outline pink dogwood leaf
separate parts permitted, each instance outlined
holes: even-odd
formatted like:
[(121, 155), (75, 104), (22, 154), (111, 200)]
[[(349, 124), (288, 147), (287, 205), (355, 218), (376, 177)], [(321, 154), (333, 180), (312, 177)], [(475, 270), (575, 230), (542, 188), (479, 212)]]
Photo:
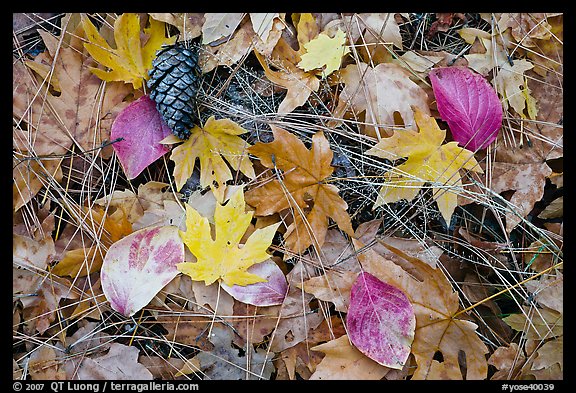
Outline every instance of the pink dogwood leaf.
[(134, 314), (149, 303), (159, 291), (175, 277), (180, 274), (175, 265), (184, 261), (184, 245), (179, 235), (178, 228), (174, 226), (157, 226), (136, 231), (118, 241), (111, 246), (105, 256), (101, 270), (101, 283), (103, 292), (113, 309), (128, 317)]
[(397, 369), (402, 369), (410, 353), (414, 335), (416, 321), (413, 308), (407, 296), (399, 289), (380, 280), (369, 273), (361, 272), (352, 286), (348, 313), (346, 318), (349, 338), (357, 349), (369, 358), (386, 367)]
[(442, 119), (447, 122), (453, 137), (463, 147), (473, 152), (485, 148), (495, 140), (502, 123), (502, 106), (496, 92), (483, 76), (475, 73), (466, 67), (440, 67), (432, 70), (429, 75), (436, 100), (438, 110)]
[(266, 282), (260, 282), (243, 286), (236, 285), (230, 286), (221, 281), (222, 288), (238, 301), (256, 306), (269, 306), (282, 304), (286, 295), (288, 288), (286, 278), (278, 265), (271, 260), (267, 260), (263, 262), (253, 265), (246, 270), (250, 273), (255, 274), (267, 280)]
[(121, 137), (123, 140), (114, 143), (113, 147), (128, 179), (134, 179), (147, 167), (170, 150), (168, 146), (158, 143), (171, 134), (170, 128), (166, 125), (156, 107), (155, 102), (146, 95), (133, 102), (118, 114), (111, 127), (111, 141)]

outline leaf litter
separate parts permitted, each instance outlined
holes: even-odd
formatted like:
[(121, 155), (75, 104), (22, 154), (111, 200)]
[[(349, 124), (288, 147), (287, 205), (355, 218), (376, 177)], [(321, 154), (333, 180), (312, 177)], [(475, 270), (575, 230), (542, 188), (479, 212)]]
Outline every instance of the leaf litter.
[[(563, 15), (558, 13), (373, 13), (101, 14), (55, 14), (51, 16), (14, 14), (13, 80), (13, 376), (22, 379), (312, 379), (563, 379)], [(163, 45), (183, 45), (198, 52), (201, 72), (195, 107), (200, 120), (186, 141), (174, 137), (149, 99), (146, 81), (153, 66), (156, 53)], [(180, 77), (167, 71), (161, 83), (172, 87)]]

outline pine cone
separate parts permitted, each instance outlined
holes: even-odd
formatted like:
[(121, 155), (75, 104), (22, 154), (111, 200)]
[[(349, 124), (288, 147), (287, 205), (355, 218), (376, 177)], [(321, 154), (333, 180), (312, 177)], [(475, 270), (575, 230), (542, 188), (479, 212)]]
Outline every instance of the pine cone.
[(150, 90), (150, 98), (155, 101), (159, 112), (174, 134), (181, 139), (189, 139), (190, 131), (197, 121), (197, 114), (196, 98), (198, 89), (201, 82), (201, 71), (198, 65), (198, 52), (196, 47), (186, 48), (182, 43), (177, 43), (158, 52), (150, 70), (147, 85)]

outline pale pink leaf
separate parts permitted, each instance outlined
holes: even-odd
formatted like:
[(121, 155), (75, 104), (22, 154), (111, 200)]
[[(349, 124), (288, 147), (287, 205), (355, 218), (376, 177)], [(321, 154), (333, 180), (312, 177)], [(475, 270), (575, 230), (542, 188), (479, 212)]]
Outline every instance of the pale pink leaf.
[(346, 318), (349, 338), (357, 349), (371, 359), (382, 365), (396, 369), (402, 369), (409, 356), (414, 335), (416, 321), (413, 308), (407, 296), (399, 289), (380, 280), (369, 273), (361, 272), (352, 286), (348, 313)]
[(156, 107), (155, 102), (146, 95), (133, 102), (118, 114), (111, 127), (111, 141), (121, 137), (123, 140), (114, 143), (113, 147), (128, 179), (134, 179), (148, 166), (169, 151), (170, 147), (159, 142), (171, 134), (171, 131), (162, 118)]
[(277, 264), (270, 260), (253, 265), (246, 270), (250, 273), (255, 274), (267, 280), (266, 282), (260, 282), (244, 286), (233, 285), (229, 286), (222, 282), (221, 284), (222, 288), (238, 301), (257, 306), (269, 306), (282, 304), (286, 295), (288, 288), (286, 278)]
[(184, 245), (179, 235), (178, 228), (174, 226), (159, 226), (151, 228), (146, 228), (136, 231), (113, 244), (106, 254), (101, 270), (101, 281), (102, 289), (112, 308), (126, 316), (131, 316), (149, 303), (160, 290), (179, 274), (175, 265), (184, 261)]
[(453, 137), (463, 147), (473, 152), (485, 148), (495, 140), (502, 123), (502, 106), (496, 92), (483, 76), (475, 73), (466, 67), (440, 67), (432, 70), (429, 75), (436, 100), (438, 111), (442, 119), (447, 122)]

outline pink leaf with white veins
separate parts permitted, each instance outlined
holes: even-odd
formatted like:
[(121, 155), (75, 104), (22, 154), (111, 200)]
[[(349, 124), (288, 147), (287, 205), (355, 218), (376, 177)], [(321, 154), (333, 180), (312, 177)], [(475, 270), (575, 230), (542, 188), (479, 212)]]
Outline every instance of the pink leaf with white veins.
[(476, 151), (485, 148), (495, 140), (502, 123), (502, 105), (496, 92), (483, 76), (475, 73), (466, 67), (440, 67), (432, 70), (429, 75), (436, 100), (438, 110), (442, 119), (447, 122), (453, 137), (461, 146), (471, 151)]
[(380, 280), (369, 273), (361, 272), (352, 286), (349, 307), (346, 319), (349, 338), (357, 349), (371, 359), (384, 366), (396, 369), (402, 369), (410, 353), (414, 335), (416, 321), (413, 308), (407, 296), (399, 289)]
[(267, 260), (263, 262), (253, 265), (246, 270), (250, 273), (255, 274), (267, 280), (266, 282), (260, 282), (244, 286), (233, 285), (229, 286), (222, 282), (221, 283), (222, 288), (238, 301), (257, 306), (269, 306), (282, 304), (286, 295), (288, 288), (286, 278), (278, 265), (271, 260)]
[(135, 179), (146, 167), (171, 150), (168, 146), (159, 143), (172, 133), (162, 118), (156, 107), (155, 102), (146, 95), (133, 102), (118, 114), (111, 127), (111, 141), (121, 137), (123, 140), (112, 144), (128, 179)]
[(113, 244), (106, 254), (101, 270), (101, 283), (104, 294), (113, 309), (128, 317), (134, 314), (149, 303), (160, 290), (179, 274), (175, 265), (184, 261), (184, 245), (179, 235), (178, 228), (174, 226), (160, 226), (151, 228), (145, 228), (134, 232)]

